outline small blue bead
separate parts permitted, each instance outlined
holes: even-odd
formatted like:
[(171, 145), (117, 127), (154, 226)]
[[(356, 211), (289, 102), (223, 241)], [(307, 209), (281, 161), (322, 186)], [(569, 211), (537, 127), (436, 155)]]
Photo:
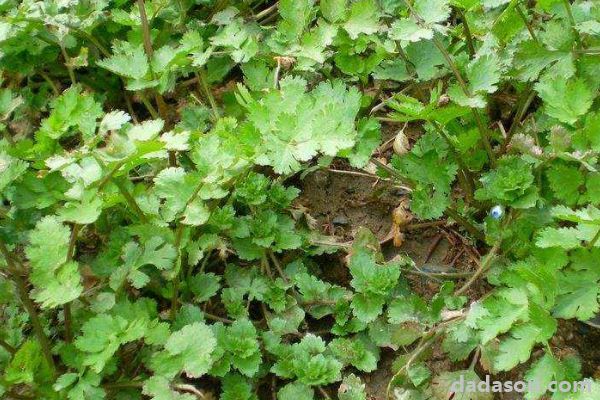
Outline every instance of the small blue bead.
[(495, 219), (500, 219), (503, 215), (504, 211), (502, 207), (503, 206), (497, 205), (493, 207), (490, 212), (490, 216)]

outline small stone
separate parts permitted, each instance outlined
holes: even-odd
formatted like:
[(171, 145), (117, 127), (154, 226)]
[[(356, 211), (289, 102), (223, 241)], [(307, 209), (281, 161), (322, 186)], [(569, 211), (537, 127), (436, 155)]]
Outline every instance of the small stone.
[(332, 222), (335, 225), (344, 226), (349, 224), (348, 218), (342, 215), (339, 215), (333, 218)]

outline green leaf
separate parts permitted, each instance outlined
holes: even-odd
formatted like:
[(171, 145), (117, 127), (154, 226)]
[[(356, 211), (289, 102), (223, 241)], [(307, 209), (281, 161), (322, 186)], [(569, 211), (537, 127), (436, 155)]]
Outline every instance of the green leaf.
[(314, 390), (310, 386), (299, 383), (290, 383), (281, 388), (277, 394), (277, 400), (314, 400)]
[(553, 313), (556, 317), (565, 319), (576, 318), (582, 321), (588, 320), (594, 317), (600, 310), (600, 288), (598, 284), (600, 280), (600, 274), (595, 271), (567, 271), (560, 276), (560, 290)]
[(299, 383), (312, 386), (319, 385), (324, 385), (341, 380), (341, 373), (342, 365), (337, 359), (332, 356), (324, 354), (326, 347), (325, 343), (321, 338), (311, 334), (307, 334), (300, 342), (284, 349), (280, 355), (279, 359), (273, 366), (271, 371), (282, 377), (297, 377)]
[(588, 111), (592, 104), (594, 98), (594, 94), (588, 85), (581, 78), (577, 78), (569, 80), (561, 76), (553, 76), (540, 81), (535, 85), (535, 89), (544, 102), (544, 108), (546, 113), (550, 116), (568, 124), (574, 124), (583, 115)]
[(98, 61), (97, 65), (123, 77), (138, 80), (144, 78), (149, 71), (149, 66), (147, 57), (141, 45), (141, 46), (118, 49), (111, 57)]
[(423, 0), (421, 1), (415, 2), (414, 7), (416, 13), (423, 21), (426, 24), (442, 23), (448, 19), (450, 15), (450, 6), (448, 0)]
[(422, 26), (410, 18), (405, 18), (393, 22), (391, 28), (390, 37), (395, 40), (400, 40), (410, 42), (418, 42), (424, 39), (431, 40), (434, 35), (434, 31), (427, 27)]
[(379, 295), (358, 293), (354, 295), (351, 305), (354, 315), (361, 321), (367, 323), (374, 321), (383, 311), (383, 306), (386, 299)]
[(215, 350), (217, 345), (217, 341), (213, 333), (209, 327), (201, 322), (196, 322), (192, 324), (187, 325), (178, 331), (171, 334), (164, 347), (163, 351), (155, 353), (152, 358), (150, 363), (151, 367), (156, 374), (167, 377), (173, 377), (183, 371), (189, 378), (198, 378), (206, 374), (210, 369), (213, 363), (212, 355)]
[(348, 0), (322, 0), (319, 5), (322, 14), (329, 22), (334, 23), (339, 21), (343, 19), (346, 13)]
[(384, 266), (378, 265), (375, 261), (375, 257), (366, 251), (358, 251), (350, 257), (349, 268), (353, 278), (351, 282), (352, 287), (358, 292), (385, 296), (397, 285), (400, 275), (400, 269), (398, 264), (391, 263)]
[(534, 345), (536, 344), (539, 333), (538, 328), (531, 324), (525, 324), (515, 327), (511, 332), (510, 337), (502, 341), (499, 348), (499, 354), (494, 361), (494, 367), (500, 371), (506, 371), (510, 370), (519, 364), (528, 360)]
[(360, 378), (353, 374), (348, 374), (350, 375), (344, 377), (342, 382), (338, 390), (338, 396), (339, 400), (367, 400), (367, 395), (365, 391), (365, 385)]
[(547, 177), (551, 188), (556, 198), (562, 201), (567, 205), (572, 206), (577, 204), (580, 196), (580, 188), (584, 183), (584, 176), (576, 167), (563, 164), (553, 164), (546, 172)]
[(51, 113), (42, 123), (36, 137), (47, 137), (53, 139), (59, 139), (65, 136), (73, 135), (79, 131), (82, 135), (84, 139), (90, 139), (95, 132), (96, 126), (96, 121), (102, 114), (102, 108), (100, 104), (95, 101), (93, 96), (83, 92), (79, 86), (72, 86), (51, 102)]
[(119, 266), (110, 276), (110, 285), (113, 290), (118, 290), (126, 280), (130, 281), (133, 287), (139, 289), (143, 287), (148, 283), (150, 279), (145, 273), (139, 270), (144, 266), (149, 265), (153, 265), (160, 270), (168, 270), (172, 268), (177, 252), (173, 245), (166, 243), (160, 236), (154, 236), (144, 243), (143, 249), (135, 242), (129, 242), (124, 246), (122, 255), (123, 265)]
[(253, 392), (253, 388), (251, 384), (247, 382), (245, 378), (237, 374), (228, 374), (223, 378), (222, 385), (223, 385), (220, 400), (246, 400), (257, 399), (256, 395)]
[(329, 347), (336, 358), (346, 365), (351, 365), (364, 372), (373, 372), (377, 367), (377, 363), (379, 359), (379, 354), (368, 348), (360, 338), (351, 339), (347, 338), (335, 338), (329, 345)]
[(533, 185), (534, 181), (534, 177), (531, 165), (520, 157), (510, 156), (499, 160), (497, 168), (483, 175), (480, 179), (483, 186), (475, 192), (475, 198), (479, 200), (490, 200), (498, 204), (508, 205), (519, 208), (528, 208), (534, 205), (537, 198), (537, 188)]
[(153, 376), (145, 381), (143, 388), (143, 393), (148, 396), (153, 400), (192, 400), (196, 398), (193, 394), (182, 394), (172, 389), (170, 385), (170, 382), (167, 378), (159, 376)]
[(102, 212), (103, 201), (96, 191), (85, 191), (80, 201), (71, 201), (66, 203), (59, 214), (62, 220), (82, 225), (90, 224), (96, 221)]
[(417, 387), (421, 385), (428, 380), (431, 376), (431, 372), (424, 363), (416, 363), (409, 366), (407, 370), (407, 374), (410, 380), (415, 387)]
[[(554, 65), (565, 65), (569, 68), (573, 68), (572, 63), (573, 63), (572, 54), (567, 51), (555, 51), (549, 50), (537, 41), (529, 40), (521, 43), (515, 55), (514, 63), (520, 78), (525, 81), (532, 81), (538, 78), (541, 72)], [(569, 76), (575, 72), (573, 71)]]
[(8, 364), (4, 372), (4, 378), (10, 385), (23, 384), (33, 384), (40, 385), (44, 382), (49, 382), (51, 379), (51, 371), (44, 357), (40, 344), (36, 341), (28, 340), (21, 345)]
[(77, 263), (73, 261), (67, 261), (71, 232), (69, 228), (61, 223), (56, 217), (48, 216), (37, 223), (35, 229), (29, 234), (29, 243), (25, 250), (32, 269), (30, 276), (30, 280), (34, 287), (33, 298), (45, 308), (53, 308), (76, 299), (82, 293), (83, 289)]
[(83, 360), (83, 364), (91, 367), (93, 371), (100, 373), (119, 348), (123, 344), (142, 338), (146, 331), (147, 325), (147, 320), (136, 318), (138, 319), (127, 320), (120, 316), (114, 316), (107, 314), (98, 314), (85, 322), (82, 327), (82, 335), (76, 338), (75, 343), (75, 347), (85, 353)]
[(552, 381), (560, 379), (560, 374), (561, 374), (559, 361), (551, 354), (545, 353), (542, 357), (535, 362), (527, 372), (524, 377), (527, 382), (535, 382), (534, 386), (527, 389), (529, 389), (524, 398), (527, 400), (536, 400), (542, 397), (546, 393), (547, 389)]
[(23, 161), (13, 157), (6, 153), (3, 150), (0, 154), (0, 193), (2, 193), (6, 187), (16, 180), (17, 180), (24, 174), (28, 167), (27, 163)]
[(243, 374), (249, 377), (253, 376), (257, 373), (261, 363), (261, 357), (260, 346), (257, 337), (257, 332), (253, 324), (248, 319), (238, 319), (224, 330), (220, 330), (217, 336), (219, 341), (219, 345), (231, 355), (229, 362)]
[[(193, 198), (200, 183), (200, 178), (195, 174), (186, 172), (183, 168), (177, 167), (169, 167), (161, 171), (154, 179), (155, 185), (155, 191), (159, 198), (165, 199), (162, 209), (162, 215), (168, 221), (172, 221), (179, 214), (185, 211), (188, 207), (188, 202)], [(192, 208), (188, 222), (195, 222), (194, 217), (197, 213)], [(199, 208), (198, 212), (202, 209), (199, 203), (194, 207)]]
[(258, 164), (272, 166), (277, 173), (286, 174), (300, 170), (300, 162), (308, 161), (319, 153), (330, 156), (336, 156), (340, 151), (354, 146), (357, 134), (354, 122), (360, 106), (360, 93), (355, 89), (349, 89), (340, 81), (319, 84), (312, 92), (306, 94), (306, 82), (299, 78), (287, 78), (280, 81), (280, 90), (271, 92), (260, 100), (254, 100), (242, 87), (239, 99), (248, 111), (248, 121), (260, 135), (257, 152), (258, 156), (256, 160)]
[(359, 0), (352, 3), (348, 20), (344, 23), (343, 27), (348, 33), (351, 39), (357, 39), (361, 33), (368, 35), (375, 33), (380, 29), (379, 21), (380, 11), (376, 2), (369, 0)]
[(301, 35), (314, 16), (313, 10), (314, 4), (314, 0), (281, 0), (279, 4), (279, 13), (282, 19), (278, 28), (278, 33), (282, 33), (286, 38), (289, 41), (297, 40)]
[(479, 57), (473, 61), (468, 65), (466, 74), (468, 81), (470, 90), (475, 93), (480, 92), (494, 93), (497, 89), (497, 85), (501, 78), (501, 67), (502, 65), (498, 57), (494, 55), (487, 54)]
[(148, 141), (156, 138), (164, 126), (164, 121), (160, 119), (156, 119), (154, 120), (146, 120), (139, 124), (134, 125), (127, 131), (127, 135), (131, 140), (140, 141)]
[(367, 119), (361, 119), (358, 123), (358, 133), (355, 146), (352, 150), (340, 152), (340, 156), (348, 158), (351, 165), (358, 168), (365, 167), (368, 163), (373, 153), (380, 144), (381, 142), (381, 126), (378, 121), (373, 118), (369, 118)]
[(218, 276), (213, 273), (200, 273), (193, 276), (188, 280), (188, 284), (192, 293), (196, 296), (195, 300), (200, 303), (208, 300), (212, 297), (217, 294), (217, 293), (221, 287), (220, 280), (221, 282), (221, 276)]

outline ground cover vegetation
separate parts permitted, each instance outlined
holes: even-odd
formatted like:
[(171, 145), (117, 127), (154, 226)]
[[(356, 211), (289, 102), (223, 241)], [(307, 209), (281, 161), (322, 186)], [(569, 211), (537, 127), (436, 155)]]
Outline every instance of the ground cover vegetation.
[[(588, 321), (598, 313), (600, 290), (600, 113), (597, 100), (600, 83), (600, 4), (594, 1), (542, 0), (134, 0), (7, 0), (0, 3), (0, 197), (0, 316), (0, 392), (6, 399), (124, 399), (191, 400), (196, 398), (305, 400), (321, 398), (367, 400), (366, 375), (381, 368), (390, 368), (389, 384), (375, 399), (449, 399), (449, 384), (461, 374), (476, 382), (482, 372), (496, 374), (521, 368), (526, 379), (578, 381), (584, 377), (578, 356), (551, 345), (562, 320)], [(418, 295), (407, 278), (416, 266), (408, 256), (386, 259), (374, 233), (357, 228), (351, 244), (319, 231), (307, 210), (296, 205), (303, 177), (338, 162), (347, 169), (404, 188), (394, 240), (401, 245), (403, 222), (445, 220), (456, 225), (481, 258), (467, 277), (437, 275), (445, 281), (434, 296)], [(600, 386), (594, 384), (593, 393), (526, 393), (524, 399), (600, 399)], [(433, 371), (427, 363), (435, 347), (454, 365), (446, 371)], [(339, 258), (348, 278), (333, 281), (324, 272), (333, 256)], [(378, 151), (393, 131), (394, 155)], [(456, 399), (490, 399), (490, 394), (454, 395)], [(422, 132), (415, 141), (404, 134), (408, 126)], [(473, 296), (470, 288), (484, 282), (485, 293)], [(392, 364), (381, 363), (382, 353), (394, 355)]]

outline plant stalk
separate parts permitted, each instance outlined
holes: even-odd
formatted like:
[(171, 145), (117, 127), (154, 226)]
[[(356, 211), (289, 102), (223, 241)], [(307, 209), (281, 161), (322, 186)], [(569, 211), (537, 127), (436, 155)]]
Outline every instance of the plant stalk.
[(120, 192), (123, 196), (128, 204), (139, 218), (142, 223), (148, 223), (147, 219), (144, 213), (140, 208), (132, 195), (128, 192), (123, 183), (116, 179), (111, 180), (116, 185)]
[(77, 83), (73, 68), (70, 62), (71, 59), (62, 43), (59, 44), (59, 45), (65, 64), (65, 66), (67, 69), (72, 85), (74, 85)]
[[(151, 37), (151, 32), (145, 8), (144, 0), (137, 0), (138, 7), (140, 15), (144, 49), (150, 65), (152, 60), (153, 52), (152, 42)], [(167, 123), (169, 119), (168, 116), (168, 107), (164, 99), (160, 93), (156, 93), (155, 98), (161, 118)], [(154, 75), (151, 68), (150, 70), (151, 74)], [(153, 118), (157, 118), (154, 115)], [(146, 106), (148, 105), (144, 103)]]
[(0, 251), (4, 257), (11, 277), (15, 284), (19, 298), (28, 314), (34, 331), (42, 350), (43, 355), (46, 360), (53, 375), (56, 375), (56, 367), (51, 352), (51, 345), (49, 340), (44, 331), (39, 315), (36, 310), (35, 306), (28, 293), (27, 286), (24, 280), (20, 275), (20, 270), (15, 263), (5, 243), (0, 238)]
[(181, 245), (182, 237), (183, 235), (184, 225), (180, 223), (177, 227), (175, 234), (175, 241), (174, 245), (176, 249), (177, 253), (176, 263), (175, 268), (175, 276), (173, 282), (173, 293), (171, 299), (170, 317), (171, 321), (174, 321), (176, 316), (179, 300), (179, 289), (181, 269), (182, 252)]
[(16, 349), (8, 343), (3, 339), (0, 338), (0, 347), (4, 348), (6, 351), (12, 355), (16, 353)]
[(486, 256), (485, 260), (481, 264), (478, 269), (464, 285), (459, 289), (455, 292), (455, 296), (459, 296), (464, 294), (472, 285), (475, 282), (487, 271), (492, 261), (500, 248), (501, 242), (499, 241), (494, 244), (494, 245), (490, 251)]
[(474, 56), (476, 52), (474, 45), (474, 42), (470, 28), (465, 14), (460, 8), (456, 8), (457, 11), (462, 21), (467, 44), (467, 47), (469, 51), (470, 58), (473, 59)]
[(600, 238), (600, 228), (592, 239), (588, 244), (587, 247), (589, 248), (593, 248), (596, 244)]
[(576, 28), (576, 23), (573, 15), (572, 10), (571, 4), (569, 0), (563, 0), (563, 4), (565, 8), (570, 25), (574, 35), (578, 50), (582, 48), (582, 43), (580, 35)]
[(203, 69), (200, 68), (196, 73), (196, 76), (201, 90), (204, 94), (210, 105), (214, 120), (218, 120), (220, 117), (220, 115), (217, 104), (208, 84), (206, 79), (206, 75)]
[(486, 240), (484, 234), (465, 218), (460, 215), (454, 208), (448, 207), (445, 212), (449, 216), (462, 226), (472, 235), (477, 239), (482, 241)]
[(539, 42), (539, 41), (532, 26), (525, 13), (521, 8), (519, 4), (517, 3), (515, 7), (516, 10), (518, 14), (525, 24), (530, 35), (535, 42)]

